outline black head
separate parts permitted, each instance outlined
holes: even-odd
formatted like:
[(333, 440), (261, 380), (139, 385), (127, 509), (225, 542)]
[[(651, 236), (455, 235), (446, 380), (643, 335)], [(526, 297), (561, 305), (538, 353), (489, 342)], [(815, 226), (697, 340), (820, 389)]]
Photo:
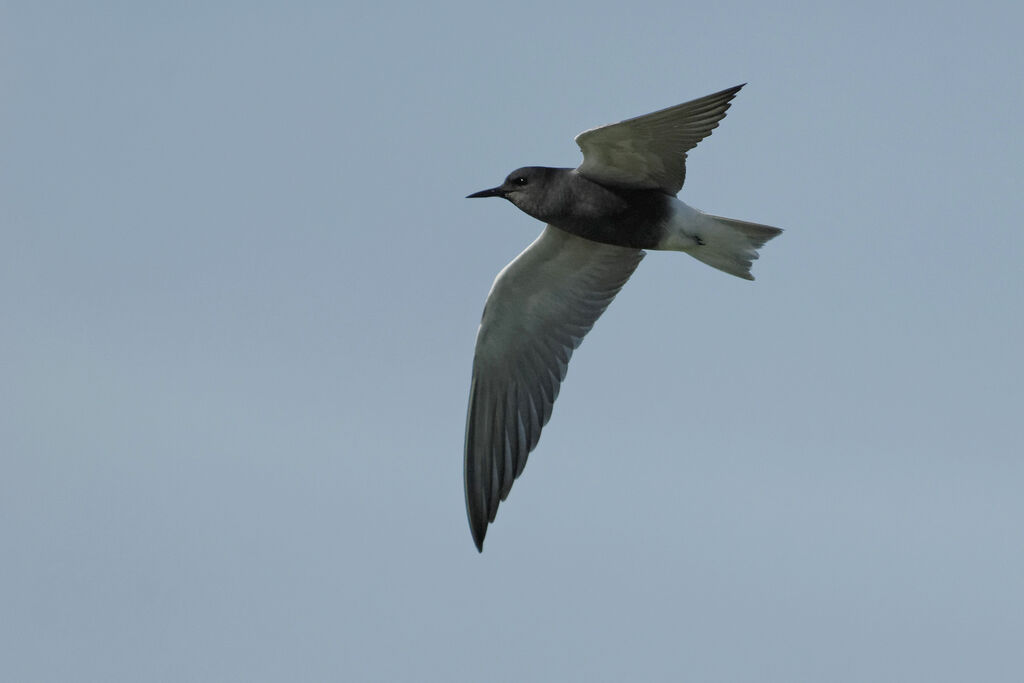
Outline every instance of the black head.
[(517, 203), (516, 200), (537, 191), (543, 184), (548, 174), (552, 169), (541, 167), (524, 167), (514, 171), (508, 175), (502, 185), (468, 195), (466, 198), (501, 197)]

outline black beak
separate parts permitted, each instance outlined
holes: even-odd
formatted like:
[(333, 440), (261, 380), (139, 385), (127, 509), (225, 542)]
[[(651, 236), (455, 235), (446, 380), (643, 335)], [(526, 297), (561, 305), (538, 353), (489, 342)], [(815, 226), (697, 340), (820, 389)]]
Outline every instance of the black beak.
[(467, 198), (499, 197), (504, 197), (505, 194), (501, 187), (496, 187), (471, 194), (466, 197)]

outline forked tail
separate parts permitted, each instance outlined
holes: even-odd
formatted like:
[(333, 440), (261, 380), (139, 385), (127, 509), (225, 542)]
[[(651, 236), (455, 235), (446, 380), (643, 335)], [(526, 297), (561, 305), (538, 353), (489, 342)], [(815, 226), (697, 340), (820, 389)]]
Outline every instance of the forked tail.
[(701, 219), (697, 231), (698, 246), (684, 250), (695, 258), (719, 270), (749, 280), (755, 279), (750, 272), (752, 261), (758, 258), (758, 250), (768, 241), (781, 233), (781, 229), (765, 225), (701, 213)]

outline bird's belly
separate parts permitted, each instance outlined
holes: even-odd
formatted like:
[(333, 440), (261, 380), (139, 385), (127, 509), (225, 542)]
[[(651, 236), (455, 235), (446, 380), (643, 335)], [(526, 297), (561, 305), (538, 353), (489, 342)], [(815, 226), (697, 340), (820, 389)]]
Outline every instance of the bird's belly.
[(618, 211), (609, 211), (607, 206), (596, 208), (593, 212), (577, 210), (573, 215), (550, 217), (548, 222), (556, 227), (572, 234), (605, 244), (640, 249), (655, 249), (662, 242), (666, 233), (666, 224), (673, 214), (672, 203), (678, 201), (660, 192), (632, 191)]

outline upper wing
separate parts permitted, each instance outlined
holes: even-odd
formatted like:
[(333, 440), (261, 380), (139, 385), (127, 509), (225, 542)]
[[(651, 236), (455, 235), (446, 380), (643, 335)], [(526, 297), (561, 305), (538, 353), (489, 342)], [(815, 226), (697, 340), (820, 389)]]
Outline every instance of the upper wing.
[(499, 273), (487, 298), (477, 338), (469, 401), (465, 447), (465, 486), (468, 517), (474, 541), (481, 551), (488, 523), (494, 520), (500, 499), (504, 501), (546, 425), (572, 353), (645, 256), (642, 250), (606, 245), (577, 237), (548, 225), (537, 240)]
[(662, 189), (674, 196), (682, 187), (685, 177), (686, 153), (711, 133), (725, 115), (732, 99), (743, 86), (742, 84), (723, 91), (646, 115), (591, 129), (579, 134), (575, 140), (583, 152), (584, 160), (576, 171), (593, 180), (609, 184), (648, 189)]

